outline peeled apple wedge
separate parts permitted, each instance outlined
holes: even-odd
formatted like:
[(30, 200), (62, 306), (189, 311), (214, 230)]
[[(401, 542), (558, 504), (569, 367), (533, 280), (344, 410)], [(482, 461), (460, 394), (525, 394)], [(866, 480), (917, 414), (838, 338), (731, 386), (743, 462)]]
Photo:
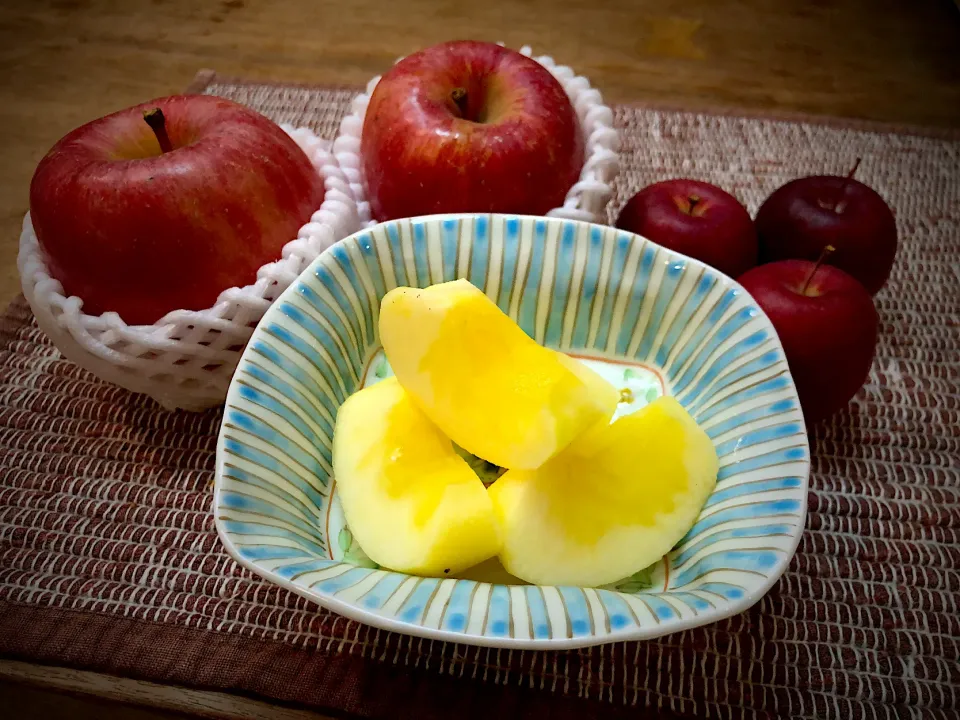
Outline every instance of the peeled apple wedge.
[(663, 396), (642, 409), (606, 425), (597, 425), (537, 470), (509, 470), (488, 489), (502, 527), (504, 539), (500, 559), (507, 572), (533, 584), (595, 587), (617, 581), (658, 561), (687, 533), (715, 486), (719, 463), (712, 441), (675, 399)]
[(540, 346), (478, 289), (464, 279), (418, 289), (403, 287), (392, 290), (382, 300), (379, 323), (380, 336), (387, 357), (399, 381), (433, 422), (449, 437), (467, 451), (497, 465), (512, 469), (534, 469), (568, 445), (574, 438), (596, 423), (611, 417), (620, 398), (615, 388), (582, 364), (556, 351)]
[(361, 547), (372, 560), (387, 568), (412, 574), (442, 577), (470, 567), (499, 553), (501, 537), (491, 501), (482, 482), (463, 458), (456, 453), (451, 442), (423, 413), (393, 377), (351, 395), (338, 411), (333, 448), (333, 468), (346, 521)]

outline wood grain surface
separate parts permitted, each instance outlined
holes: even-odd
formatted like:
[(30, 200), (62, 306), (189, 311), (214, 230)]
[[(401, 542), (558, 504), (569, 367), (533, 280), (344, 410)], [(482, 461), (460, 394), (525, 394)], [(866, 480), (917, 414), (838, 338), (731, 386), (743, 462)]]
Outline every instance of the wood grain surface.
[(7, 717), (25, 720), (159, 720), (196, 716), (218, 720), (332, 720), (328, 716), (310, 711), (274, 705), (253, 699), (219, 692), (161, 685), (145, 681), (111, 676), (104, 674), (0, 659), (0, 701)]
[(0, 178), (0, 303), (5, 304), (17, 291), (16, 248), (33, 168), (48, 148), (70, 129), (106, 113), (158, 96), (183, 90), (199, 68), (209, 67), (225, 74), (308, 83), (362, 85), (399, 56), (434, 42), (461, 37), (501, 40), (514, 47), (527, 43), (586, 74), (611, 102), (658, 102), (694, 108), (720, 104), (756, 110), (784, 110), (941, 126), (960, 126), (960, 12), (950, 0), (587, 0), (487, 0), (473, 4), (450, 0), (213, 0), (7, 0), (0, 7), (0, 130), (3, 174)]

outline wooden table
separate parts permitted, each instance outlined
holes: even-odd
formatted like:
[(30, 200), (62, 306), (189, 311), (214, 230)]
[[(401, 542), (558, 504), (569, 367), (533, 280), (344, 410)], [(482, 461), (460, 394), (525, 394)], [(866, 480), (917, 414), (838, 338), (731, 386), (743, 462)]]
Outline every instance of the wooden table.
[(7, 0), (0, 7), (0, 64), (7, 69), (0, 81), (0, 134), (4, 155), (0, 191), (0, 302), (5, 303), (19, 291), (15, 264), (21, 220), (28, 207), (28, 187), (33, 168), (48, 148), (68, 130), (103, 114), (158, 96), (183, 90), (199, 68), (209, 67), (226, 74), (309, 83), (362, 85), (399, 56), (437, 41), (461, 37), (501, 40), (512, 46), (529, 44), (588, 75), (611, 102), (659, 102), (691, 107), (726, 105), (765, 111), (781, 110), (943, 126), (960, 126), (960, 10), (949, 0), (834, 0), (830, 1), (707, 0), (497, 0), (465, 5), (455, 0), (350, 0), (225, 0), (199, 3), (186, 0)]
[[(224, 0), (202, 3), (187, 0), (8, 0), (0, 6), (0, 61), (6, 70), (0, 83), (0, 124), (4, 173), (0, 181), (0, 302), (5, 304), (19, 291), (15, 263), (21, 220), (27, 209), (30, 175), (45, 151), (68, 130), (95, 117), (153, 97), (183, 90), (199, 68), (211, 67), (225, 74), (308, 83), (361, 85), (401, 55), (440, 40), (465, 37), (503, 41), (512, 46), (528, 44), (589, 76), (611, 102), (651, 102), (694, 108), (730, 106), (761, 112), (798, 112), (947, 127), (960, 127), (960, 10), (949, 0), (838, 0), (828, 1), (582, 0), (492, 0), (467, 6), (453, 0), (350, 0)], [(174, 717), (172, 711), (240, 718), (303, 719), (321, 716), (218, 693), (190, 691), (94, 674), (0, 660), (0, 704), (22, 718)], [(135, 713), (127, 707), (50, 695), (49, 689), (162, 708)]]

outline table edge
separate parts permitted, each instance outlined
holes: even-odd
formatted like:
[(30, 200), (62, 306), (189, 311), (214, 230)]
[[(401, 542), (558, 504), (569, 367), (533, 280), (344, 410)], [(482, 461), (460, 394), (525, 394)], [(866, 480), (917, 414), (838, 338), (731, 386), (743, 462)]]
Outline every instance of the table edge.
[(91, 671), (5, 659), (0, 659), (0, 680), (60, 692), (90, 696), (126, 704), (172, 711), (221, 720), (333, 720), (330, 716), (307, 710), (287, 708), (263, 701), (223, 692), (195, 689), (177, 685), (167, 685)]

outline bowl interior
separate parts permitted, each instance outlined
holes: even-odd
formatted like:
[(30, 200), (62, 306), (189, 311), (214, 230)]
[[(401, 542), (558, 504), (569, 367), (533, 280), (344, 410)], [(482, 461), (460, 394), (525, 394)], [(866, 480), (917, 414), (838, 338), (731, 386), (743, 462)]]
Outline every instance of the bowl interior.
[[(619, 639), (649, 637), (701, 624), (741, 611), (760, 598), (785, 569), (803, 530), (809, 455), (805, 427), (780, 343), (768, 320), (736, 282), (698, 262), (613, 228), (552, 218), (468, 215), (402, 220), (381, 224), (338, 243), (317, 259), (268, 311), (245, 351), (228, 394), (218, 450), (215, 511), (218, 530), (228, 550), (247, 567), (338, 612), (378, 626), (431, 637), (498, 646), (576, 646)], [(384, 293), (399, 285), (422, 287), (458, 278), (469, 278), (540, 343), (580, 357), (620, 387), (633, 390), (632, 410), (665, 393), (677, 397), (712, 438), (722, 461), (717, 487), (686, 537), (662, 561), (604, 589), (528, 586), (507, 576), (496, 563), (486, 563), (458, 578), (418, 578), (378, 568), (363, 552), (345, 524), (331, 471), (333, 430), (338, 407), (354, 391), (391, 373), (378, 343), (378, 308)]]

